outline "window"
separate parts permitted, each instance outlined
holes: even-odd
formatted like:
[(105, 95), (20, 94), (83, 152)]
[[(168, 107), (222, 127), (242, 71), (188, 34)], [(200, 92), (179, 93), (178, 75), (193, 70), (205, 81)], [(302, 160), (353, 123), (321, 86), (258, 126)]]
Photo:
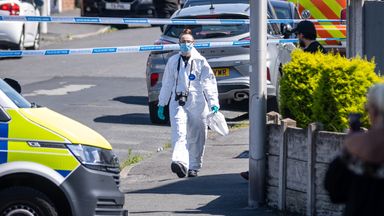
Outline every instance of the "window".
[(4, 81), (1, 78), (0, 81), (0, 91), (2, 91), (17, 107), (22, 108), (30, 108), (31, 106), (31, 104), (17, 92)]
[(236, 3), (249, 4), (249, 1), (251, 0), (189, 0), (185, 3), (184, 7), (196, 6), (197, 5), (210, 5), (211, 3), (216, 4), (232, 4)]
[(195, 39), (221, 38), (230, 37), (239, 35), (250, 32), (249, 31), (249, 25), (241, 24), (238, 24), (234, 25), (197, 25), (189, 26), (179, 25), (175, 25), (169, 26), (169, 27), (166, 31), (165, 35), (178, 38), (181, 33), (183, 32), (184, 28), (188, 28), (192, 30), (192, 34)]
[(275, 6), (274, 8), (278, 19), (292, 19), (291, 12), (290, 13), (290, 8), (288, 7), (283, 7)]
[[(185, 28), (188, 28), (192, 30), (192, 34), (195, 39), (223, 38), (237, 36), (249, 32), (249, 25), (245, 24), (232, 24), (230, 25), (189, 25), (191, 26), (183, 25), (169, 25), (165, 31), (164, 35), (172, 37), (178, 38)], [(228, 15), (223, 15), (221, 16), (211, 16), (189, 17), (182, 17), (177, 19), (236, 19), (248, 19), (248, 16)]]

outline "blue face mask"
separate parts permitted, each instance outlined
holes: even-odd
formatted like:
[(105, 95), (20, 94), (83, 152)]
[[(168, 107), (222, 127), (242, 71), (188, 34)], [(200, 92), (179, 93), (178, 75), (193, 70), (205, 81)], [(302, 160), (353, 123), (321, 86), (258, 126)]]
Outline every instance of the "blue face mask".
[(193, 43), (181, 43), (179, 44), (180, 48), (180, 51), (184, 54), (190, 53), (193, 47)]

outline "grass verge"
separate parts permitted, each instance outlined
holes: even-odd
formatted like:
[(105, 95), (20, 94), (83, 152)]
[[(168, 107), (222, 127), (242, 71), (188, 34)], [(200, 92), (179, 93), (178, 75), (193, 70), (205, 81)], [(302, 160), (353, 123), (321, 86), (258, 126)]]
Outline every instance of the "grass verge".
[(128, 166), (138, 163), (144, 159), (143, 156), (142, 156), (138, 154), (134, 154), (132, 153), (132, 149), (129, 149), (128, 152), (128, 157), (125, 161), (120, 164), (120, 169), (123, 169)]
[(167, 143), (162, 146), (164, 147), (162, 148), (167, 149), (171, 148), (171, 143)]
[(242, 121), (235, 124), (229, 125), (229, 128), (232, 129), (236, 129), (249, 127), (249, 121)]

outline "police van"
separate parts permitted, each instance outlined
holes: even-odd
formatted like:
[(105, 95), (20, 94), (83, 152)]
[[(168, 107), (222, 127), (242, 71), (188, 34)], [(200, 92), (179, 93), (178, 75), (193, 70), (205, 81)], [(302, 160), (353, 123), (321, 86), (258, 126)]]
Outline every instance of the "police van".
[(0, 80), (0, 215), (15, 216), (29, 216), (33, 215), (44, 216), (80, 216), (103, 215), (128, 215), (127, 211), (123, 209), (124, 201), (124, 196), (119, 189), (119, 162), (108, 141), (95, 131), (71, 119), (44, 107), (39, 107), (29, 102), (14, 89), (20, 89), (20, 85), (11, 87), (4, 80)]
[[(345, 9), (347, 5), (347, 0), (288, 0), (296, 5), (303, 18), (308, 19), (331, 19), (338, 20), (336, 19), (345, 20), (346, 18), (346, 13)], [(316, 23), (315, 21), (315, 25), (317, 32), (317, 38), (346, 38), (346, 24), (342, 22), (330, 22)], [(327, 50), (332, 50), (341, 54), (345, 55), (346, 48), (346, 44), (344, 41), (334, 40), (335, 41), (330, 40), (326, 41), (320, 41)]]

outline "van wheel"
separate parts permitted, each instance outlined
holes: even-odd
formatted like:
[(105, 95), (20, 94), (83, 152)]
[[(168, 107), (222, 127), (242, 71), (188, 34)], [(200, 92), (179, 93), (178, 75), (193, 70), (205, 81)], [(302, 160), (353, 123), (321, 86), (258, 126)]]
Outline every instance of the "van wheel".
[(157, 114), (158, 108), (157, 103), (159, 102), (155, 101), (157, 102), (149, 102), (149, 109), (150, 121), (155, 124), (157, 124), (164, 125), (169, 123), (169, 110), (168, 106), (165, 106), (164, 110), (165, 120), (162, 120), (158, 118)]
[(42, 216), (57, 216), (58, 214), (54, 206), (49, 198), (44, 194), (39, 191), (32, 188), (26, 187), (11, 187), (0, 191), (0, 203), (2, 204), (0, 207), (0, 216), (33, 216), (37, 215)]

